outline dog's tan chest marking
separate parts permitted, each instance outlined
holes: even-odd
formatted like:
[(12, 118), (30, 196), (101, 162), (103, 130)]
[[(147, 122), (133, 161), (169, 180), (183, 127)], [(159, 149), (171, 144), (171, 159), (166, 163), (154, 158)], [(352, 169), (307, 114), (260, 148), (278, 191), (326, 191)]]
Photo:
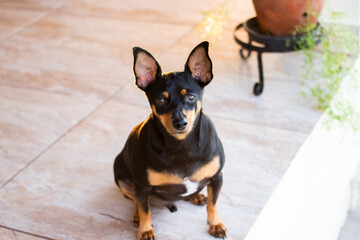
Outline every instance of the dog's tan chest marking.
[(151, 169), (147, 169), (148, 179), (150, 185), (155, 186), (159, 186), (169, 184), (180, 184), (185, 180), (179, 176), (175, 174), (164, 172), (158, 172)]
[(196, 182), (198, 182), (206, 178), (208, 178), (212, 177), (216, 174), (220, 167), (220, 158), (219, 156), (215, 156), (211, 161), (200, 168), (193, 174), (189, 177), (190, 180)]
[(204, 179), (209, 178), (215, 175), (219, 169), (220, 167), (220, 158), (219, 156), (215, 156), (211, 161), (198, 169), (190, 176), (186, 177), (182, 177), (173, 173), (163, 172), (158, 172), (154, 170), (150, 169), (147, 169), (148, 180), (150, 185), (153, 186), (159, 186), (169, 184), (185, 184), (187, 187), (189, 182), (196, 183), (197, 183)]

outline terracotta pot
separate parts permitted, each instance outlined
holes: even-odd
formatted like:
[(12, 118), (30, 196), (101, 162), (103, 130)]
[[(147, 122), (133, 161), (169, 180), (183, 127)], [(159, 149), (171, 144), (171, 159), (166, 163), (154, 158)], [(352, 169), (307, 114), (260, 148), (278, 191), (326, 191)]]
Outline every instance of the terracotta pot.
[(257, 18), (261, 33), (268, 35), (281, 36), (288, 36), (292, 34), (296, 26), (305, 26), (307, 15), (309, 18), (311, 23), (317, 23), (317, 18), (312, 14), (307, 12), (308, 8), (309, 9), (317, 14), (314, 15), (319, 16), (324, 2), (324, 0), (253, 0), (253, 2), (257, 16)]

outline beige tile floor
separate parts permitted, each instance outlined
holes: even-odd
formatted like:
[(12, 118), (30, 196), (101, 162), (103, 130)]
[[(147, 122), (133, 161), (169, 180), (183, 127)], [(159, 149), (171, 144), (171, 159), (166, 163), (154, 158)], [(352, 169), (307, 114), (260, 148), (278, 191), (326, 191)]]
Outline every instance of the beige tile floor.
[[(211, 9), (211, 1), (175, 1), (75, 0), (71, 1), (59, 0), (0, 0), (0, 239), (134, 239), (137, 231), (132, 225), (131, 220), (134, 208), (131, 202), (123, 198), (113, 182), (112, 169), (113, 159), (121, 149), (131, 129), (151, 112), (141, 91), (133, 85), (131, 46), (138, 45), (153, 53), (165, 71), (181, 70), (191, 49), (202, 40), (196, 27), (202, 19), (201, 11)], [(244, 61), (240, 59), (237, 45), (233, 42), (232, 31), (236, 24), (254, 15), (251, 0), (238, 2), (232, 10), (229, 22), (221, 39), (210, 45), (210, 55), (213, 61), (215, 78), (206, 89), (204, 100), (204, 110), (213, 119), (223, 143), (227, 158), (224, 174), (224, 185), (218, 203), (221, 216), (228, 228), (228, 239), (244, 239), (254, 221), (321, 113), (300, 97), (300, 57), (294, 53), (264, 55), (265, 87), (264, 93), (259, 97), (252, 96), (252, 85), (258, 79), (256, 56)], [(175, 214), (161, 208), (153, 208), (153, 222), (158, 239), (212, 239), (207, 233), (205, 207), (196, 207), (181, 201)]]

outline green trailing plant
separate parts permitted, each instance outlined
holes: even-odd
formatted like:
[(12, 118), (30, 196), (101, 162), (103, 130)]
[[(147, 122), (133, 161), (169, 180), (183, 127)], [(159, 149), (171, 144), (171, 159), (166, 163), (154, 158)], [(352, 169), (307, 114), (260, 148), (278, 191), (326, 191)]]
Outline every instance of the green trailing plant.
[[(330, 23), (324, 24), (316, 29), (316, 25), (308, 23), (303, 26), (298, 26), (292, 35), (297, 36), (301, 33), (302, 37), (298, 38), (296, 50), (303, 55), (303, 80), (302, 84), (305, 88), (301, 93), (305, 96), (311, 95), (317, 102), (317, 107), (322, 110), (327, 110), (329, 116), (336, 121), (350, 124), (355, 131), (360, 130), (360, 114), (359, 109), (349, 105), (351, 101), (332, 101), (342, 85), (342, 81), (346, 75), (348, 75), (353, 67), (355, 60), (359, 53), (359, 40), (355, 33), (348, 28), (340, 23), (343, 14), (332, 10), (331, 14)], [(350, 91), (357, 89), (358, 81), (352, 77), (354, 87)], [(314, 13), (310, 10), (307, 17)], [(352, 72), (354, 77), (355, 71)]]
[[(302, 75), (303, 79), (302, 83), (303, 89), (301, 93), (304, 97), (310, 96), (316, 100), (318, 109), (327, 111), (329, 118), (326, 122), (328, 126), (334, 125), (334, 121), (351, 128), (354, 131), (360, 131), (360, 98), (357, 105), (353, 104), (353, 99), (357, 97), (360, 88), (358, 79), (354, 78), (357, 71), (353, 70), (348, 83), (351, 87), (335, 98), (342, 84), (344, 77), (349, 74), (359, 53), (359, 40), (355, 33), (339, 22), (345, 14), (335, 11), (331, 11), (330, 23), (324, 23), (320, 27), (310, 21), (311, 17), (318, 17), (316, 12), (308, 6), (306, 14), (306, 19), (305, 24), (301, 26), (297, 26), (293, 33), (294, 38), (291, 42), (296, 41), (296, 51), (303, 55)], [(204, 19), (196, 29), (203, 32), (203, 38), (221, 38), (223, 29), (229, 18), (229, 6), (234, 0), (214, 0), (216, 4), (211, 10), (202, 12)]]

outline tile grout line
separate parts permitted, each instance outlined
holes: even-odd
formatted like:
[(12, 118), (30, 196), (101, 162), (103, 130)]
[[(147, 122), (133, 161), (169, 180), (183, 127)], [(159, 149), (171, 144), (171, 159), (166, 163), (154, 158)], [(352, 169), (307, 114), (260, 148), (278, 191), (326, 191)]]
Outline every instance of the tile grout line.
[(36, 234), (31, 233), (17, 229), (1, 225), (0, 224), (0, 228), (2, 228), (15, 232), (17, 232), (28, 235), (35, 237), (37, 237), (43, 239), (52, 240), (56, 240), (53, 238), (51, 238)]
[(64, 6), (64, 3), (61, 3), (54, 7), (50, 10), (42, 14), (38, 17), (34, 19), (26, 24), (15, 29), (15, 30), (1, 38), (0, 37), (0, 42), (4, 41), (12, 37), (21, 32), (30, 26), (38, 22), (52, 13), (55, 12)]
[(114, 98), (117, 94), (123, 90), (124, 86), (121, 86), (117, 91), (104, 101), (102, 102), (81, 119), (74, 125), (67, 130), (62, 134), (54, 141), (44, 149), (37, 155), (20, 169), (10, 178), (2, 184), (0, 186), (0, 190), (2, 189), (15, 178), (26, 169), (42, 156), (42, 155), (50, 149), (63, 138), (74, 129), (82, 123), (90, 116), (102, 106), (109, 101)]

